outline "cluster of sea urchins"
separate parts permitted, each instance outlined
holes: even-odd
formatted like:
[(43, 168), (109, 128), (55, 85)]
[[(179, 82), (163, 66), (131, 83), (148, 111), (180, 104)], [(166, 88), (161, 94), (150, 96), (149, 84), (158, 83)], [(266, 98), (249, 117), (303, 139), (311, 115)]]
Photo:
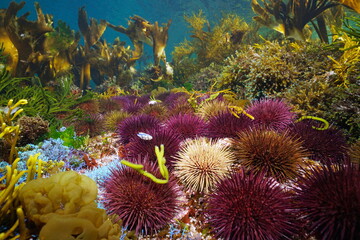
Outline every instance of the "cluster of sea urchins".
[[(186, 100), (188, 96), (183, 93), (163, 93), (157, 97), (163, 101), (154, 104), (160, 104), (165, 108), (167, 116), (144, 114), (143, 109), (150, 98), (118, 98), (130, 116), (122, 120), (116, 129), (121, 142), (124, 146), (126, 160), (137, 163), (142, 163), (147, 170), (160, 178), (154, 147), (164, 144), (166, 158), (171, 180), (168, 184), (162, 185), (154, 182), (130, 168), (124, 166), (113, 170), (111, 174), (104, 183), (105, 206), (109, 212), (117, 214), (127, 228), (143, 234), (151, 234), (157, 232), (170, 223), (178, 208), (178, 191), (177, 184), (183, 187), (183, 191), (200, 194), (206, 198), (205, 211), (207, 221), (215, 236), (224, 239), (273, 239), (311, 237), (331, 239), (359, 239), (360, 219), (360, 187), (356, 184), (360, 179), (359, 167), (354, 163), (345, 163), (347, 158), (345, 151), (332, 151), (333, 156), (343, 156), (342, 166), (338, 161), (329, 160), (341, 157), (321, 158), (325, 151), (337, 148), (334, 144), (343, 143), (340, 132), (336, 130), (337, 141), (319, 141), (327, 136), (332, 136), (334, 132), (333, 128), (326, 130), (317, 130), (312, 126), (319, 126), (313, 122), (303, 131), (287, 104), (279, 100), (261, 100), (255, 102), (245, 109), (247, 114), (235, 113), (225, 109), (203, 118), (204, 113), (196, 115)], [(302, 168), (305, 158), (316, 156), (317, 168)], [(318, 154), (309, 141), (315, 136), (319, 139)], [(148, 138), (143, 138), (139, 133), (145, 134)], [(223, 140), (229, 137), (230, 141)], [(310, 125), (312, 131), (308, 131)]]

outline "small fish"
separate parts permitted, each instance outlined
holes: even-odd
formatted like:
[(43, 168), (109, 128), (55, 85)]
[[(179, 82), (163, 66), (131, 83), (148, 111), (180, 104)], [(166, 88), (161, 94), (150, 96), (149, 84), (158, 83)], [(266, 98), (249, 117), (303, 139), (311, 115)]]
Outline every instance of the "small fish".
[(166, 75), (171, 76), (173, 76), (174, 72), (174, 71), (171, 65), (167, 62), (166, 62), (165, 66), (166, 64)]
[[(0, 112), (4, 112), (4, 114), (8, 114), (9, 110), (9, 108), (7, 107), (0, 107)], [(13, 109), (10, 114), (13, 114), (17, 112), (18, 109), (19, 111), (19, 107), (17, 107)]]
[(66, 130), (66, 126), (65, 128), (64, 126), (60, 128), (59, 131), (60, 132), (64, 132)]
[(150, 105), (153, 105), (159, 103), (155, 100), (151, 100), (147, 103)]
[(151, 135), (143, 132), (139, 132), (138, 134), (137, 132), (137, 136), (143, 140), (152, 140), (153, 138)]

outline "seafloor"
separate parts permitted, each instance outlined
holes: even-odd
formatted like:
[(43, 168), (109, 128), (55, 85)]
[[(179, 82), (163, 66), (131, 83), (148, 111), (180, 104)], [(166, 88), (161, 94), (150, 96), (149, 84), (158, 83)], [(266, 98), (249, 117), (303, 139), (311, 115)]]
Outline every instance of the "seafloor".
[[(150, 21), (134, 13), (123, 26), (112, 19), (93, 18), (84, 6), (77, 10), (77, 28), (42, 10), (39, 3), (34, 4), (36, 19), (22, 13), (26, 2), (11, 2), (0, 14), (0, 239), (84, 240), (109, 239), (328, 239), (360, 240), (360, 2), (353, 0), (297, 0), (291, 1), (269, 0), (242, 3), (241, 9), (253, 9), (253, 20), (243, 18), (235, 11), (224, 11), (220, 17), (207, 16), (206, 8), (213, 1), (199, 1), (206, 10), (196, 10), (181, 16), (186, 32), (170, 20), (156, 19), (156, 13)], [(174, 7), (181, 11), (189, 7), (182, 0)], [(170, 39), (180, 32), (185, 33), (177, 43)], [(104, 38), (108, 30), (118, 36), (114, 39)], [(164, 6), (170, 8), (172, 1), (164, 1)]]

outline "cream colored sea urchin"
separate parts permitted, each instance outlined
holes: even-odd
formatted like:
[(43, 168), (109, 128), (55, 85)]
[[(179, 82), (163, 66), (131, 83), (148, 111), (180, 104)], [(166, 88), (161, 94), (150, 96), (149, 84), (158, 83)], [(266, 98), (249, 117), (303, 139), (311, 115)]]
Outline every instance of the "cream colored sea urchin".
[(228, 146), (222, 143), (205, 138), (199, 138), (186, 141), (176, 157), (175, 157), (178, 161), (175, 162), (174, 169), (174, 173), (185, 188), (198, 192), (207, 193), (213, 189), (216, 185), (216, 184), (229, 175), (231, 169), (231, 165), (234, 161), (234, 157)]

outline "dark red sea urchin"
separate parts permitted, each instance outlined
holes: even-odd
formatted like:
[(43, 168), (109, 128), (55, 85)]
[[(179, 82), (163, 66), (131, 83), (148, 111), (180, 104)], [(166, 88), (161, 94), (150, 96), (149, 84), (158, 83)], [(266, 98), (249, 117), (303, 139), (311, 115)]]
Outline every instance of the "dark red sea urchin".
[(139, 132), (143, 132), (147, 133), (149, 131), (153, 129), (158, 129), (161, 127), (160, 124), (160, 120), (159, 120), (154, 117), (147, 115), (134, 115), (136, 116), (131, 116), (123, 120), (119, 125), (116, 131), (120, 138), (121, 143), (126, 144), (130, 142), (131, 138), (134, 138)]
[(350, 240), (360, 239), (360, 169), (358, 164), (347, 162), (344, 163), (331, 165), (329, 164), (324, 165), (320, 168), (314, 168), (307, 172), (299, 180), (297, 184), (297, 203), (299, 210), (307, 224), (308, 231), (318, 239), (327, 239)]
[(171, 117), (166, 121), (165, 126), (166, 129), (169, 129), (180, 135), (182, 140), (184, 140), (187, 138), (192, 138), (204, 136), (206, 131), (206, 124), (204, 120), (203, 120), (199, 117), (193, 114), (179, 114)]
[(319, 161), (323, 163), (336, 162), (342, 162), (348, 158), (347, 153), (347, 148), (346, 139), (342, 132), (334, 127), (331, 127), (325, 130), (318, 130), (313, 128), (317, 123), (313, 121), (303, 120), (305, 121), (298, 122), (294, 124), (290, 127), (290, 132), (297, 138), (303, 141), (302, 146), (309, 151), (311, 159)]
[(229, 178), (222, 181), (218, 186), (216, 191), (210, 195), (206, 215), (216, 237), (223, 239), (238, 239), (236, 240), (249, 239), (265, 240), (274, 239), (290, 239), (297, 231), (293, 209), (291, 202), (292, 195), (278, 186), (275, 180), (268, 178), (262, 173), (256, 175), (242, 171), (234, 174)]
[(148, 160), (152, 162), (157, 162), (155, 151), (155, 146), (159, 146), (163, 143), (164, 147), (166, 161), (166, 165), (171, 168), (173, 164), (175, 154), (179, 151), (181, 139), (179, 135), (171, 130), (161, 128), (159, 129), (153, 129), (146, 132), (153, 137), (151, 140), (144, 140), (139, 137), (133, 138), (131, 142), (125, 147), (126, 152), (126, 159), (135, 159), (139, 157), (143, 157), (148, 156), (149, 158)]
[(245, 129), (250, 125), (251, 119), (246, 116), (243, 114), (240, 115), (240, 118), (235, 117), (234, 115), (229, 112), (225, 111), (227, 112), (222, 112), (217, 115), (210, 118), (208, 124), (208, 128), (207, 133), (208, 137), (213, 138), (233, 138), (237, 136), (237, 134)]
[(280, 99), (264, 99), (257, 101), (253, 102), (251, 106), (246, 109), (247, 113), (248, 113), (254, 117), (254, 119), (251, 123), (256, 126), (260, 126), (277, 131), (283, 130), (289, 126), (293, 121), (294, 117), (294, 113), (290, 111), (291, 107), (286, 104), (285, 102)]
[[(178, 200), (179, 192), (176, 183), (171, 177), (167, 184), (159, 184), (140, 174), (136, 171), (128, 167), (119, 166), (111, 170), (111, 175), (103, 182), (104, 192), (104, 204), (105, 208), (109, 213), (118, 215), (123, 222), (124, 227), (131, 231), (134, 230), (138, 234), (153, 234), (170, 222), (177, 212), (178, 208)], [(144, 165), (144, 169), (158, 177), (160, 177), (158, 173), (157, 165), (150, 162), (145, 158), (141, 161), (136, 162)]]

